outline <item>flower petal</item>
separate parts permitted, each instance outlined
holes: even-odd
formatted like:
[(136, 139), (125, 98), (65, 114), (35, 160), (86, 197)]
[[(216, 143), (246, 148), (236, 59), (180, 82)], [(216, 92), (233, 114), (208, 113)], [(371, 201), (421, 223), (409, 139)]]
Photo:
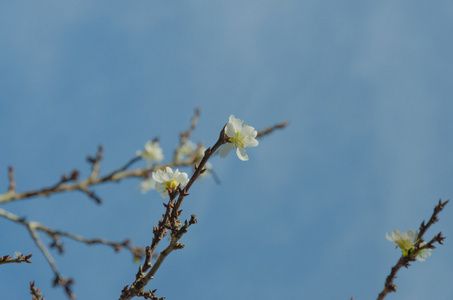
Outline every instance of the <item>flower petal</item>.
[(236, 133), (234, 126), (232, 123), (227, 123), (225, 130), (225, 134), (229, 137), (234, 137)]
[(248, 161), (249, 159), (248, 155), (246, 153), (245, 149), (243, 148), (238, 147), (236, 153), (237, 151), (237, 156), (238, 156), (240, 160), (244, 161)]
[(389, 233), (386, 233), (386, 239), (392, 242), (394, 242), (394, 239), (387, 234)]
[(220, 149), (219, 154), (221, 158), (223, 158), (227, 157), (233, 148), (233, 144), (229, 143), (222, 145), (222, 147)]

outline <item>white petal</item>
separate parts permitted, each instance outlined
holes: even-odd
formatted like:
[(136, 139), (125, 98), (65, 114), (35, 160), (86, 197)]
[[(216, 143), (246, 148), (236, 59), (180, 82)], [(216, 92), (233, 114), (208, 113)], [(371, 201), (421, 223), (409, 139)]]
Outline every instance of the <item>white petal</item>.
[(396, 229), (395, 228), (392, 232), (392, 237), (395, 241), (398, 240), (402, 238), (402, 234), (400, 230)]
[(255, 147), (259, 145), (259, 142), (255, 139), (245, 139), (245, 141), (244, 141), (246, 146), (249, 147)]
[(388, 233), (386, 233), (386, 239), (392, 242), (394, 242), (393, 238), (388, 235)]
[(236, 133), (233, 125), (231, 124), (233, 123), (228, 123), (226, 126), (225, 130), (225, 134), (229, 137), (234, 137)]
[(233, 144), (229, 143), (223, 145), (222, 146), (219, 152), (221, 158), (223, 158), (227, 157), (233, 148)]
[(245, 125), (240, 131), (240, 134), (246, 136), (252, 135), (252, 133), (256, 130), (253, 127)]
[(406, 239), (407, 239), (411, 241), (415, 241), (416, 238), (418, 234), (417, 231), (413, 230), (409, 230), (405, 232), (403, 236), (405, 240)]
[(152, 173), (152, 178), (157, 182), (162, 183), (163, 181), (160, 175), (159, 171), (160, 171), (162, 170), (157, 170), (157, 171)]
[(156, 183), (155, 186), (156, 191), (159, 193), (163, 192), (165, 190), (165, 186), (161, 183)]
[(176, 178), (177, 182), (179, 183), (183, 186), (185, 186), (188, 182), (189, 181), (187, 173), (183, 172), (183, 173), (178, 174)]
[(244, 161), (248, 161), (249, 159), (247, 154), (246, 153), (245, 149), (243, 148), (238, 147), (236, 153), (237, 151), (237, 156), (238, 156), (240, 160)]
[(234, 115), (231, 115), (229, 119), (229, 124), (232, 124), (234, 130), (236, 131), (240, 131), (242, 128), (242, 120), (239, 119), (234, 117)]

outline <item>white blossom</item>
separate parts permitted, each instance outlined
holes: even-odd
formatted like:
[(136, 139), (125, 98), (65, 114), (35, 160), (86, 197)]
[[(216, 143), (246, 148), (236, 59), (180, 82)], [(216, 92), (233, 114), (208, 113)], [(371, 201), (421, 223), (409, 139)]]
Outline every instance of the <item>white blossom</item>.
[(416, 241), (418, 233), (416, 230), (409, 230), (403, 233), (399, 230), (398, 229), (394, 229), (391, 234), (391, 236), (390, 236), (386, 233), (386, 239), (397, 244), (397, 247), (401, 248), (403, 253), (403, 257), (408, 255), (408, 251), (413, 247)]
[(190, 155), (196, 148), (196, 144), (189, 140), (187, 140), (181, 145), (177, 148), (176, 153), (176, 161), (181, 161), (185, 158), (183, 157)]
[(178, 168), (174, 172), (169, 166), (164, 170), (158, 170), (152, 173), (152, 178), (155, 182), (155, 188), (162, 198), (165, 198), (169, 196), (168, 191), (170, 189), (174, 189), (179, 185), (184, 186), (190, 181), (186, 172), (179, 172)]
[(147, 178), (149, 179), (144, 180), (139, 184), (139, 188), (141, 189), (142, 194), (144, 194), (148, 192), (149, 190), (154, 189), (155, 189), (155, 184), (157, 183), (151, 178)]
[(158, 163), (164, 159), (162, 158), (164, 158), (162, 149), (157, 141), (152, 142), (148, 141), (145, 145), (145, 151), (137, 151), (136, 154), (146, 160), (149, 165), (150, 165), (152, 161), (154, 161)]
[[(430, 255), (431, 257), (431, 249), (428, 248), (420, 250), (416, 257), (416, 259), (420, 261), (421, 262), (425, 261)], [(421, 242), (420, 244), (420, 248), (421, 247), (427, 244), (426, 243), (426, 242)]]
[(230, 153), (233, 148), (236, 148), (236, 152), (239, 159), (243, 161), (247, 161), (249, 159), (245, 149), (247, 147), (253, 147), (258, 146), (259, 142), (256, 140), (257, 132), (253, 127), (246, 125), (243, 126), (243, 121), (234, 117), (234, 115), (229, 116), (229, 121), (225, 127), (225, 133), (228, 138), (228, 143), (224, 144), (221, 148), (219, 153), (222, 158), (226, 157)]
[(13, 259), (16, 259), (22, 257), (23, 255), (21, 252), (17, 251), (16, 250), (13, 256)]

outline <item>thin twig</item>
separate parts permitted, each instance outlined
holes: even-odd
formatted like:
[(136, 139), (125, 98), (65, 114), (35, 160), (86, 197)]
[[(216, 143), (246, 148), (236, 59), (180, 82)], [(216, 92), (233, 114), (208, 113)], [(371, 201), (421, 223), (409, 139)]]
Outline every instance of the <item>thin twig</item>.
[(284, 122), (276, 124), (274, 126), (266, 128), (265, 130), (259, 131), (258, 130), (257, 137), (258, 138), (259, 138), (265, 135), (267, 135), (271, 133), (275, 130), (278, 129), (282, 129), (289, 125), (289, 121), (284, 121)]

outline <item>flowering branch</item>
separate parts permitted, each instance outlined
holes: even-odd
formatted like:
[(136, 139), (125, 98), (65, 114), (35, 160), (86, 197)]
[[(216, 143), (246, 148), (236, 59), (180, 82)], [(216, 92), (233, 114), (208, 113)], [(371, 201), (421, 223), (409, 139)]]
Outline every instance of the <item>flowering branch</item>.
[[(29, 221), (5, 210), (0, 209), (0, 216), (14, 222), (24, 225), (28, 230), (36, 245), (44, 255), (55, 275), (54, 285), (62, 286), (70, 298), (75, 297), (70, 288), (74, 281), (60, 276), (54, 260), (48, 249), (42, 242), (38, 233), (40, 230), (53, 239), (50, 248), (56, 248), (59, 253), (64, 253), (64, 248), (60, 237), (65, 237), (88, 245), (95, 244), (102, 244), (110, 246), (116, 251), (126, 248), (138, 259), (145, 256), (145, 263), (139, 269), (134, 283), (125, 295), (131, 294), (151, 299), (162, 299), (155, 296), (153, 291), (144, 291), (144, 287), (154, 275), (168, 254), (185, 246), (179, 241), (191, 225), (197, 222), (195, 215), (183, 223), (179, 219), (182, 211), (179, 209), (191, 186), (209, 167), (207, 163), (211, 156), (217, 154), (217, 150), (223, 145), (233, 143), (233, 147), (237, 148), (240, 160), (248, 160), (244, 148), (255, 146), (259, 143), (253, 137), (260, 137), (269, 134), (275, 130), (287, 126), (288, 122), (277, 124), (257, 133), (253, 127), (238, 125), (240, 120), (231, 116), (229, 122), (221, 132), (219, 139), (213, 147), (204, 150), (201, 143), (195, 148), (188, 147), (188, 152), (178, 156), (178, 152), (189, 140), (191, 133), (195, 130), (200, 113), (197, 109), (191, 121), (190, 128), (184, 132), (180, 134), (180, 145), (177, 147), (173, 161), (168, 163), (152, 165), (151, 161), (160, 162), (163, 158), (157, 139), (145, 145), (145, 151), (137, 151), (137, 155), (122, 166), (105, 175), (101, 175), (101, 165), (103, 154), (103, 149), (100, 145), (95, 156), (86, 158), (91, 165), (91, 171), (86, 178), (80, 180), (80, 172), (76, 170), (71, 171), (68, 175), (64, 174), (55, 184), (39, 189), (17, 193), (13, 166), (8, 167), (9, 184), (7, 192), (0, 195), (0, 205), (8, 202), (72, 191), (81, 191), (98, 204), (102, 203), (100, 197), (90, 188), (102, 183), (117, 182), (126, 178), (149, 178), (152, 172), (174, 167), (193, 166), (194, 170), (192, 177), (183, 184), (172, 186), (168, 188), (169, 201), (165, 204), (166, 212), (153, 231), (154, 236), (151, 245), (144, 249), (131, 246), (129, 239), (122, 242), (112, 242), (105, 239), (88, 239), (78, 235), (53, 229), (34, 221)], [(154, 253), (159, 243), (169, 230), (171, 231), (171, 242), (158, 256)], [(129, 170), (133, 165), (141, 159), (148, 160), (148, 167)], [(152, 266), (151, 261), (152, 257), (157, 257), (157, 261)], [(235, 123), (231, 123), (232, 117)], [(9, 257), (3, 260), (9, 261)], [(24, 258), (28, 259), (31, 255)]]
[[(147, 246), (145, 264), (140, 266), (135, 280), (130, 287), (128, 285), (123, 288), (119, 300), (129, 300), (136, 296), (147, 297), (154, 299), (158, 299), (155, 295), (156, 290), (145, 292), (144, 289), (149, 282), (153, 277), (167, 256), (174, 250), (180, 249), (185, 246), (179, 241), (191, 225), (197, 223), (196, 216), (191, 214), (190, 222), (186, 220), (182, 226), (179, 217), (183, 211), (179, 209), (185, 197), (189, 195), (189, 191), (194, 182), (199, 178), (202, 173), (206, 171), (205, 166), (212, 155), (220, 149), (220, 156), (225, 157), (230, 153), (233, 148), (237, 148), (237, 155), (240, 160), (244, 161), (248, 161), (248, 156), (245, 152), (245, 147), (254, 147), (258, 145), (258, 141), (255, 138), (258, 132), (252, 127), (247, 125), (243, 126), (242, 121), (231, 115), (228, 122), (221, 131), (218, 139), (214, 146), (205, 150), (204, 155), (198, 165), (195, 165), (193, 174), (189, 180), (187, 180), (187, 174), (181, 174), (177, 169), (174, 173), (168, 166), (165, 171), (159, 170), (153, 174), (153, 178), (156, 182), (156, 190), (164, 197), (170, 196), (168, 203), (163, 205), (166, 209), (163, 219), (158, 221), (158, 226), (153, 228), (154, 235), (150, 247)], [(169, 229), (171, 232), (171, 239), (169, 244), (159, 255), (154, 265), (151, 265), (151, 257), (160, 241), (167, 233)]]
[[(427, 243), (423, 241), (423, 236), (430, 226), (439, 220), (437, 216), (439, 212), (443, 210), (444, 207), (450, 200), (443, 202), (439, 199), (439, 204), (435, 206), (433, 214), (427, 224), (425, 226), (425, 221), (421, 222), (420, 231), (416, 237), (416, 241), (408, 245), (407, 243), (408, 239), (396, 239), (397, 234), (392, 233), (392, 237), (398, 245), (403, 250), (403, 254), (398, 261), (396, 265), (392, 267), (390, 275), (386, 278), (384, 290), (379, 294), (377, 299), (380, 300), (384, 299), (387, 294), (391, 292), (396, 292), (397, 286), (393, 282), (396, 277), (397, 272), (403, 267), (409, 268), (411, 262), (417, 259), (424, 262), (424, 258), (430, 255), (429, 251), (435, 248), (434, 243), (444, 244), (443, 243), (444, 238), (441, 232), (435, 236)], [(404, 236), (410, 236), (414, 234), (408, 232), (407, 231)]]
[[(191, 225), (197, 223), (196, 216), (192, 215), (189, 221), (185, 221), (182, 227), (179, 218), (183, 210), (179, 210), (183, 200), (188, 194), (190, 188), (197, 178), (201, 175), (208, 160), (223, 144), (227, 143), (226, 136), (223, 128), (218, 140), (213, 147), (206, 150), (203, 158), (198, 166), (195, 166), (195, 171), (183, 190), (180, 183), (176, 189), (168, 188), (168, 194), (170, 198), (167, 204), (163, 204), (166, 210), (162, 220), (159, 219), (158, 226), (153, 228), (154, 236), (151, 243), (151, 246), (146, 248), (146, 256), (144, 265), (139, 267), (138, 273), (136, 275), (136, 279), (130, 286), (125, 286), (121, 293), (120, 300), (129, 300), (136, 296), (152, 299), (165, 299), (155, 296), (155, 290), (147, 292), (143, 290), (153, 277), (165, 259), (173, 250), (181, 249), (185, 246), (179, 241)], [(169, 244), (159, 255), (153, 266), (151, 266), (151, 257), (163, 237), (167, 234), (169, 229), (171, 232), (171, 239)], [(174, 204), (174, 201), (179, 194), (178, 200)]]

